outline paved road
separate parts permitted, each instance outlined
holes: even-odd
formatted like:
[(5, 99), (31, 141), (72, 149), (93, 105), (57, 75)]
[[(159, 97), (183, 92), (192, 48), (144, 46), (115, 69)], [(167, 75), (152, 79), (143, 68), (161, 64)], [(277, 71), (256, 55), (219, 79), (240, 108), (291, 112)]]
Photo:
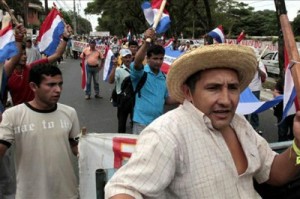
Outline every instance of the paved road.
[[(59, 65), (63, 73), (64, 80), (63, 93), (60, 102), (67, 104), (73, 107), (77, 110), (81, 126), (86, 126), (89, 132), (108, 133), (112, 133), (117, 132), (117, 127), (116, 108), (112, 107), (112, 106), (109, 100), (111, 91), (114, 86), (100, 80), (100, 84), (101, 94), (103, 97), (103, 99), (97, 99), (93, 98), (90, 100), (84, 100), (84, 93), (81, 87), (81, 72), (79, 64), (79, 60), (67, 59)], [(277, 136), (276, 119), (273, 115), (273, 111), (271, 109), (260, 114), (261, 123), (260, 128), (263, 132), (263, 136), (270, 142), (274, 142), (277, 140)], [(166, 107), (167, 111), (173, 107)]]

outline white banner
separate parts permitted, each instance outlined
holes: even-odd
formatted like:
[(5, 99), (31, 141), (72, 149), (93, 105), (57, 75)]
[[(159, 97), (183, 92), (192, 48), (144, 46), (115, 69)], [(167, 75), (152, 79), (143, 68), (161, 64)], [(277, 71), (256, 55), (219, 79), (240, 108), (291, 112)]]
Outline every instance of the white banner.
[[(88, 47), (89, 44), (86, 42), (84, 42), (72, 40), (72, 50), (80, 52), (82, 52), (84, 48)], [(98, 45), (97, 43), (96, 48), (96, 49), (100, 51), (103, 55), (105, 52), (106, 45)]]
[(129, 158), (134, 150), (136, 142), (138, 136), (133, 134), (101, 133), (88, 133), (80, 138), (79, 147), (79, 174), (80, 184), (79, 188), (80, 192), (80, 199), (96, 199), (96, 169), (105, 169), (111, 173), (107, 175), (109, 180), (114, 171), (114, 170), (120, 168)]

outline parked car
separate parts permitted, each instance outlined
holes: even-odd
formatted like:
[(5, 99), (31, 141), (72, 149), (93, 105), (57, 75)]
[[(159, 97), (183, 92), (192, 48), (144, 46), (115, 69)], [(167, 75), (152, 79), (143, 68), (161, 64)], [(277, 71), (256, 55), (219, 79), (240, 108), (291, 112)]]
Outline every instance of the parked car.
[(279, 75), (280, 70), (279, 69), (278, 55), (278, 51), (272, 51), (270, 52), (269, 52), (262, 56), (261, 60), (265, 66), (267, 70), (267, 73), (273, 75)]
[[(267, 70), (267, 73), (273, 75), (279, 75), (280, 70), (279, 69), (278, 52), (279, 51), (271, 51), (262, 56), (261, 60), (265, 66)], [(300, 47), (298, 50), (298, 51), (300, 55)]]

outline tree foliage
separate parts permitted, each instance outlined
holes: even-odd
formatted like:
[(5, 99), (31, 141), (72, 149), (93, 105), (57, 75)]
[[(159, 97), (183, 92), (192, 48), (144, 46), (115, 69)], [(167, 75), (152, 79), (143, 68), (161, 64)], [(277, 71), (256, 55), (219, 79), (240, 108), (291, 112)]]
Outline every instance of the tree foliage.
[[(233, 0), (168, 0), (167, 10), (169, 11), (171, 19), (171, 27), (166, 33), (167, 36), (179, 36), (182, 32), (185, 38), (192, 37), (198, 38), (201, 37), (217, 26), (222, 24), (224, 28), (224, 32), (227, 37), (236, 37), (244, 29), (247, 35), (255, 36), (278, 35), (276, 15), (275, 11), (270, 10), (254, 11), (254, 8), (244, 3)], [(132, 0), (128, 1), (112, 0), (95, 0), (88, 3), (86, 9), (84, 10), (86, 14), (95, 14), (99, 15), (96, 31), (110, 31), (111, 35), (126, 36), (129, 30), (134, 34), (142, 34), (149, 25), (146, 21), (141, 8), (141, 5), (144, 0)], [(91, 22), (79, 16), (77, 16), (77, 22), (78, 34), (86, 34), (92, 30)], [(25, 0), (6, 0), (9, 6), (15, 9), (15, 14), (22, 14), (24, 10), (23, 3)], [(295, 35), (300, 36), (300, 12), (292, 23)], [(61, 10), (67, 23), (73, 24), (74, 14), (72, 11), (67, 11)], [(40, 0), (26, 0), (27, 1), (41, 4)]]
[[(223, 25), (225, 33), (230, 37), (232, 35), (238, 35), (243, 29), (250, 35), (276, 35), (277, 31), (276, 26), (276, 16), (274, 11), (267, 10), (254, 12), (254, 8), (250, 7), (246, 4), (232, 0), (225, 0), (221, 1), (213, 0), (169, 0), (167, 8), (170, 14), (172, 23), (170, 28), (166, 34), (169, 36), (178, 36), (181, 32), (186, 37), (200, 37), (208, 32), (213, 28), (221, 24)], [(110, 0), (94, 0), (94, 2), (88, 3), (88, 6), (85, 10), (86, 14), (98, 14), (102, 16), (98, 20), (99, 24), (98, 25), (97, 30), (108, 31), (115, 35), (126, 35), (129, 29), (134, 33), (143, 33), (145, 29), (149, 26), (145, 20), (140, 6), (143, 0), (131, 0), (129, 4), (128, 1)]]

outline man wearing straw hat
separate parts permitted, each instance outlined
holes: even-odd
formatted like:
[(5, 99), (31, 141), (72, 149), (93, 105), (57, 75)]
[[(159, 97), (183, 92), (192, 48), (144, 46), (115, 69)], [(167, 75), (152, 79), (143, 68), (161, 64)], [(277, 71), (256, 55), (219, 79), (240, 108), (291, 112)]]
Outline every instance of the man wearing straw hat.
[(281, 185), (292, 179), (300, 170), (300, 163), (295, 159), (300, 157), (300, 113), (298, 112), (294, 122), (294, 130), (295, 138), (293, 146), (280, 154), (276, 154), (269, 146), (266, 140), (256, 133), (244, 117), (235, 113), (239, 100), (240, 93), (246, 88), (253, 78), (257, 65), (255, 54), (251, 48), (239, 45), (220, 44), (201, 47), (184, 54), (173, 63), (167, 78), (167, 83), (170, 95), (182, 103), (179, 107), (163, 115), (150, 124), (139, 136), (135, 151), (127, 163), (117, 171), (107, 184), (105, 190), (106, 198), (166, 198), (195, 199), (228, 198), (232, 199), (241, 198), (261, 198), (253, 186), (253, 177), (260, 183), (266, 182), (273, 185)]

